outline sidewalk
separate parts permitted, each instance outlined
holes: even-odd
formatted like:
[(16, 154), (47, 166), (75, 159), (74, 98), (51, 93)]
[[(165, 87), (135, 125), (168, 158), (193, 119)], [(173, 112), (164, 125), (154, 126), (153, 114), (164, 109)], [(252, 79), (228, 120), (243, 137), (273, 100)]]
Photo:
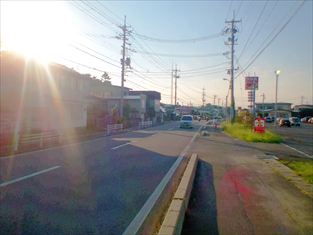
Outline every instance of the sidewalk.
[(193, 190), (186, 215), (182, 234), (196, 234), (247, 235), (254, 234), (267, 235), (288, 234), (292, 235), (305, 234), (313, 234), (313, 203), (312, 199), (303, 194), (291, 183), (276, 173), (269, 167), (264, 159), (264, 152), (260, 151), (255, 145), (250, 145), (234, 139), (225, 135), (218, 130), (209, 129), (209, 136), (203, 136), (198, 138), (190, 151), (199, 154), (199, 162)]

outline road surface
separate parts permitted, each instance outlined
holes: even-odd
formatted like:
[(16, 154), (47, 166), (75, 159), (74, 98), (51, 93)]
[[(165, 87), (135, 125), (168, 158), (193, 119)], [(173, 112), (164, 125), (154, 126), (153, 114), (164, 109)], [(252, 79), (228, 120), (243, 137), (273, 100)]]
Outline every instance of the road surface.
[(203, 136), (197, 139), (190, 151), (197, 153), (200, 160), (198, 166), (193, 189), (186, 215), (182, 234), (187, 235), (199, 234), (226, 235), (302, 235), (309, 235), (313, 234), (313, 206), (312, 199), (307, 196), (286, 179), (275, 172), (271, 167), (267, 165), (264, 159), (268, 157), (260, 146), (266, 146), (262, 144), (250, 144), (230, 137), (210, 127), (208, 131), (209, 136)]
[(27, 153), (14, 157), (0, 158), (0, 234), (98, 234), (121, 234), (136, 215), (150, 195), (190, 140), (197, 130), (198, 126), (190, 130), (183, 130), (178, 128), (178, 122), (173, 122), (162, 126), (111, 136), (94, 139), (61, 147)]

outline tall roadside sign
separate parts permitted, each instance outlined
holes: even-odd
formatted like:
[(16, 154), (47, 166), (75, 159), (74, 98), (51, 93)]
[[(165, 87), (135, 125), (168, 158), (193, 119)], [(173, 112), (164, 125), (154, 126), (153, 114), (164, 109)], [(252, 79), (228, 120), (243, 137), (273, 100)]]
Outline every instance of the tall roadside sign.
[(248, 90), (248, 102), (250, 102), (249, 108), (251, 108), (251, 112), (255, 117), (255, 91), (258, 90), (259, 82), (259, 77), (255, 76), (248, 76), (246, 77), (245, 78), (245, 90)]

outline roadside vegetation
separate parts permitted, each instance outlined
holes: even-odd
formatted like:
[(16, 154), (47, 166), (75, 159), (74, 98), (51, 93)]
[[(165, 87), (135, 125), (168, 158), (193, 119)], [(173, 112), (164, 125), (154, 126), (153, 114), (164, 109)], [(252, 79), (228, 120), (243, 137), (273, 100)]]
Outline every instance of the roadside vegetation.
[(313, 184), (313, 161), (311, 160), (290, 160), (280, 159), (279, 161), (291, 169), (296, 172), (296, 174), (300, 176), (305, 179), (308, 183)]
[(281, 136), (279, 135), (266, 130), (266, 132), (264, 133), (257, 133), (253, 131), (253, 122), (254, 120), (251, 114), (247, 112), (241, 112), (238, 116), (235, 123), (226, 122), (222, 123), (222, 127), (224, 131), (233, 137), (249, 142), (253, 142), (274, 143), (280, 143), (282, 140)]

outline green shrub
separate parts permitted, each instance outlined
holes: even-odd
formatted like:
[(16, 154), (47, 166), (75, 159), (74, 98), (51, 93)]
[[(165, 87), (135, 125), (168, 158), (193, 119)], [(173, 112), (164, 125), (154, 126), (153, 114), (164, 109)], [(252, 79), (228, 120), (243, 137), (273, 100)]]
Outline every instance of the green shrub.
[(269, 131), (267, 131), (264, 133), (257, 133), (252, 130), (252, 128), (250, 128), (243, 124), (237, 123), (232, 124), (228, 122), (223, 122), (222, 127), (226, 133), (230, 134), (232, 136), (248, 142), (253, 142), (274, 143), (279, 143), (283, 140), (280, 136)]
[(290, 161), (281, 159), (280, 161), (287, 166), (293, 170), (300, 176), (304, 178), (308, 183), (313, 184), (313, 162), (312, 160), (302, 161)]

